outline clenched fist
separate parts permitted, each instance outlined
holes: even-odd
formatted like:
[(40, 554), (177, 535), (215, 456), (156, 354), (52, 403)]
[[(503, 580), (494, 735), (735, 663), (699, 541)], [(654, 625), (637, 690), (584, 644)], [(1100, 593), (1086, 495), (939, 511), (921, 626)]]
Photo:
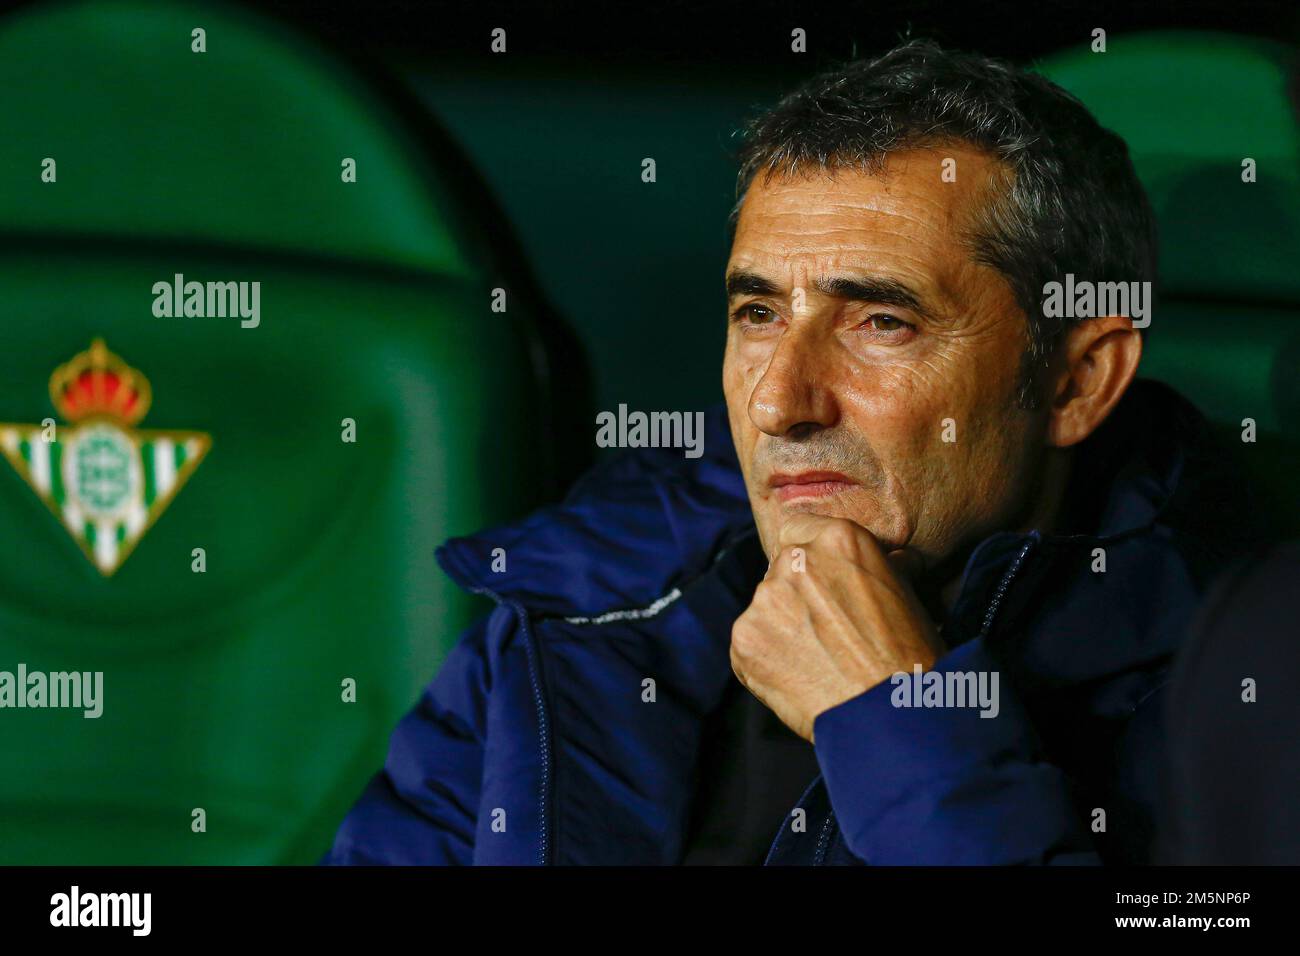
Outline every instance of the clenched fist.
[(910, 674), (917, 663), (928, 671), (944, 649), (936, 630), (908, 580), (914, 568), (910, 553), (901, 551), (886, 555), (870, 532), (847, 519), (794, 513), (782, 526), (776, 554), (748, 609), (733, 624), (730, 656), (733, 670), (743, 684), (797, 734), (811, 742), (817, 715), (870, 689), (900, 670)]

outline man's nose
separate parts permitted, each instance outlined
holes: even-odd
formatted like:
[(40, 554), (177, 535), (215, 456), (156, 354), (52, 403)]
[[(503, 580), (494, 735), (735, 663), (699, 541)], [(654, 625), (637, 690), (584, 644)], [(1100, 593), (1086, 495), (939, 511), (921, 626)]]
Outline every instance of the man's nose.
[(810, 330), (785, 332), (778, 343), (763, 375), (751, 393), (748, 410), (751, 420), (758, 429), (772, 436), (788, 436), (793, 431), (806, 431), (835, 425), (838, 418), (838, 407), (829, 384), (829, 371), (819, 353), (816, 335)]

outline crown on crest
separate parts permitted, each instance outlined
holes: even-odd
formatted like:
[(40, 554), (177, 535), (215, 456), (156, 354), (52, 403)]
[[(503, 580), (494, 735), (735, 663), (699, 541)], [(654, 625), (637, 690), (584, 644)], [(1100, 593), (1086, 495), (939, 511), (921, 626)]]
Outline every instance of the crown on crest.
[(102, 338), (95, 338), (88, 350), (78, 354), (55, 370), (50, 379), (50, 395), (56, 409), (68, 423), (98, 417), (106, 417), (126, 425), (135, 425), (147, 412), (152, 398), (148, 381), (143, 374), (126, 364), (120, 357), (109, 351)]

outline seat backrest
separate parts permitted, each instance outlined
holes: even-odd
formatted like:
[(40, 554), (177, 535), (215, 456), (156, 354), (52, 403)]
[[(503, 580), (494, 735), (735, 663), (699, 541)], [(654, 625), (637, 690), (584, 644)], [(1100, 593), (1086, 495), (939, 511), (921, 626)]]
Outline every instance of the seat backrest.
[[(1103, 124), (1126, 139), (1136, 168), (1152, 200), (1160, 231), (1160, 290), (1148, 335), (1140, 374), (1169, 382), (1198, 404), (1234, 445), (1268, 498), (1259, 505), (1277, 518), (1279, 534), (1300, 533), (1300, 498), (1295, 489), (1300, 470), (1300, 212), (1300, 137), (1295, 106), (1288, 94), (1292, 58), (1287, 47), (1257, 38), (1215, 33), (1181, 31), (1113, 36), (1104, 54), (1081, 48), (1048, 58), (1038, 65), (1041, 72), (1080, 98)], [(1252, 422), (1256, 441), (1242, 442)]]
[[(0, 144), (0, 257), (7, 280), (0, 315), (0, 427), (0, 650), (0, 672), (103, 672), (102, 717), (51, 708), (0, 711), (0, 863), (311, 863), (328, 845), (338, 821), (384, 757), (389, 733), (481, 603), (464, 598), (436, 567), (432, 551), (445, 537), (504, 521), (535, 505), (546, 480), (546, 396), (538, 375), (539, 330), (523, 296), (494, 313), (492, 289), (504, 284), (492, 252), (492, 224), (467, 211), (455, 179), (404, 114), (347, 63), (242, 8), (140, 0), (97, 0), (26, 8), (0, 22), (0, 80), (6, 125)], [(172, 295), (177, 275), (204, 284), (194, 311), (224, 303), (207, 282), (258, 284), (258, 316), (184, 315), (188, 291)], [(117, 500), (133, 502), (120, 519), (102, 517)]]

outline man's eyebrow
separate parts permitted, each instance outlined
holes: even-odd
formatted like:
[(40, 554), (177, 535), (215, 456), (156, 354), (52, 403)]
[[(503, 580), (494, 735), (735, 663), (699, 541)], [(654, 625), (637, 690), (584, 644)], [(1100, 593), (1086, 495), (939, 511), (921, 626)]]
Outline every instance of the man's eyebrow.
[[(856, 277), (838, 276), (815, 279), (813, 285), (818, 291), (827, 296), (855, 301), (878, 303), (907, 309), (924, 318), (933, 319), (933, 312), (922, 303), (920, 296), (904, 283), (889, 277)], [(735, 270), (726, 276), (726, 291), (729, 299), (741, 295), (780, 295), (784, 292), (778, 284), (759, 274), (743, 270)]]
[(919, 296), (905, 284), (895, 279), (883, 277), (832, 277), (815, 279), (814, 287), (824, 295), (854, 301), (878, 303), (907, 309), (929, 319), (930, 311), (923, 305)]
[(728, 274), (725, 281), (726, 293), (729, 299), (742, 295), (765, 295), (769, 296), (781, 294), (781, 288), (774, 282), (756, 273), (743, 270), (734, 270)]

